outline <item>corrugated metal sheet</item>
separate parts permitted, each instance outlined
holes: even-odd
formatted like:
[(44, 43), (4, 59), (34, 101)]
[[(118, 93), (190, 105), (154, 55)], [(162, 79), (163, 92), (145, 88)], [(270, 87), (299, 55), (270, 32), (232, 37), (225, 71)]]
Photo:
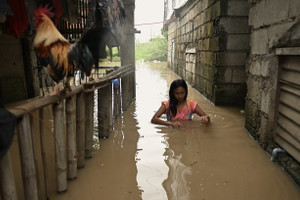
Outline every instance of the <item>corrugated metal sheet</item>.
[(278, 108), (276, 130), (275, 141), (283, 148), (292, 156), (298, 161), (300, 162), (300, 56), (284, 56), (281, 68), (280, 80), (279, 85), (279, 103)]

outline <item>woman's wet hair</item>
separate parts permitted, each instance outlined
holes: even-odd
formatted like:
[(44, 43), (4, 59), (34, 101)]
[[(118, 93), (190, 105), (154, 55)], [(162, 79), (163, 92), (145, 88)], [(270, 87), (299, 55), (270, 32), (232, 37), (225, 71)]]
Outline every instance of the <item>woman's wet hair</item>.
[(178, 102), (176, 98), (175, 99), (174, 90), (177, 89), (179, 87), (183, 87), (185, 89), (186, 93), (184, 99), (185, 101), (187, 98), (188, 92), (188, 88), (186, 83), (185, 80), (181, 79), (176, 79), (178, 80), (175, 80), (171, 83), (169, 93), (170, 110), (173, 116), (175, 116), (177, 113), (177, 106)]

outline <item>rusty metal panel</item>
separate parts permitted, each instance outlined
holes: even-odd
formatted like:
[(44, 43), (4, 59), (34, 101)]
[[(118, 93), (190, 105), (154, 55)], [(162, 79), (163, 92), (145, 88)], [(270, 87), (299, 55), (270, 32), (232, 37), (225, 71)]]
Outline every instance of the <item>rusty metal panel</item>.
[(284, 56), (282, 64), (281, 69), (279, 84), (279, 103), (277, 113), (277, 117), (275, 133), (275, 142), (283, 148), (292, 156), (298, 161), (300, 162), (300, 56)]

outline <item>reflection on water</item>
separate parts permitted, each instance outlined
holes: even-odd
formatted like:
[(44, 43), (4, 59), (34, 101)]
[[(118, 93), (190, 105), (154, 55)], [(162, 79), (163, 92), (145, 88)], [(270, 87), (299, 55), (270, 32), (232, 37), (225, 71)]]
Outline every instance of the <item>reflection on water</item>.
[(296, 199), (300, 197), (300, 190), (276, 164), (269, 162), (269, 157), (263, 151), (258, 144), (249, 137), (244, 128), (244, 112), (239, 108), (215, 107), (194, 89), (189, 86), (189, 93), (188, 98), (198, 101), (200, 106), (211, 118), (211, 124), (203, 125), (199, 123), (199, 117), (195, 115), (192, 121), (183, 122), (184, 128), (178, 129), (151, 124), (150, 119), (161, 104), (161, 101), (168, 99), (168, 91), (170, 83), (179, 77), (164, 66), (157, 64), (149, 65), (138, 64), (136, 74), (137, 85), (136, 110), (136, 120), (140, 129), (138, 130), (139, 134), (137, 160), (137, 177), (138, 185), (142, 192), (142, 199), (146, 200), (159, 199), (179, 200), (220, 199)]
[(187, 166), (181, 162), (182, 154), (178, 155), (174, 155), (174, 152), (170, 149), (172, 155), (168, 156), (166, 160), (166, 163), (169, 168), (169, 171), (167, 179), (162, 183), (166, 191), (170, 191), (168, 193), (168, 199), (173, 199), (188, 200), (190, 195), (189, 196), (189, 192), (190, 188), (189, 187), (186, 179), (187, 175), (192, 175), (192, 173), (191, 168)]
[(158, 134), (155, 134), (156, 129), (150, 122), (151, 117), (161, 104), (160, 99), (164, 98), (168, 90), (168, 86), (166, 80), (161, 77), (160, 71), (154, 71), (146, 67), (137, 67), (136, 76), (137, 87), (136, 90), (136, 119), (140, 128), (138, 131), (140, 136), (138, 141), (137, 166), (138, 171), (137, 178), (138, 184), (142, 191), (142, 199), (167, 199), (166, 193), (162, 186), (162, 182), (167, 178), (168, 168), (165, 164), (164, 157), (162, 156), (165, 150), (165, 145), (162, 141), (162, 136)]
[[(68, 192), (56, 196), (52, 199), (70, 199), (74, 200), (91, 199), (134, 200), (206, 200), (210, 199), (215, 200), (239, 199), (248, 200), (263, 200), (267, 199), (278, 200), (289, 200), (300, 199), (300, 190), (282, 170), (274, 163), (269, 161), (269, 157), (254, 140), (250, 138), (244, 128), (244, 113), (238, 108), (215, 107), (195, 90), (189, 86), (189, 98), (198, 101), (200, 106), (211, 118), (211, 123), (203, 126), (199, 121), (199, 117), (195, 115), (193, 120), (183, 122), (184, 128), (179, 129), (158, 125), (151, 124), (150, 120), (154, 113), (160, 106), (162, 101), (168, 99), (168, 89), (171, 82), (178, 77), (163, 64), (147, 64), (139, 63), (136, 69), (136, 99), (127, 110), (114, 119), (113, 131), (108, 139), (100, 139), (99, 144), (100, 149), (95, 152), (93, 158), (86, 161), (85, 169), (79, 170), (77, 180), (70, 183), (68, 187)], [(95, 130), (97, 135), (98, 128), (96, 126)]]

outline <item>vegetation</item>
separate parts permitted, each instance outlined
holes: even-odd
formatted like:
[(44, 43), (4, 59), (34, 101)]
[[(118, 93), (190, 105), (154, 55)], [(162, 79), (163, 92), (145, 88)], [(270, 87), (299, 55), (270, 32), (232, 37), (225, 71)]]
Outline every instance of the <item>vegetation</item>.
[(167, 41), (166, 37), (162, 37), (158, 36), (145, 43), (137, 43), (135, 47), (135, 59), (138, 60), (143, 59), (146, 61), (155, 61), (153, 60), (162, 61), (167, 61)]
[[(112, 62), (120, 62), (120, 52), (119, 52), (117, 47), (113, 47), (112, 50)], [(107, 57), (104, 59), (99, 60), (102, 62), (110, 62), (110, 51), (108, 47), (106, 45), (106, 49)]]
[[(167, 61), (167, 32), (163, 31), (162, 32), (163, 37), (159, 36), (152, 38), (149, 42), (145, 43), (137, 43), (135, 46), (135, 59), (137, 60), (152, 61), (156, 60), (157, 61)], [(118, 49), (119, 48), (116, 47), (112, 48), (112, 62), (120, 62), (120, 58), (119, 54)], [(106, 49), (107, 54), (107, 58), (105, 59), (101, 59), (101, 62), (110, 62), (109, 51), (108, 46)]]

